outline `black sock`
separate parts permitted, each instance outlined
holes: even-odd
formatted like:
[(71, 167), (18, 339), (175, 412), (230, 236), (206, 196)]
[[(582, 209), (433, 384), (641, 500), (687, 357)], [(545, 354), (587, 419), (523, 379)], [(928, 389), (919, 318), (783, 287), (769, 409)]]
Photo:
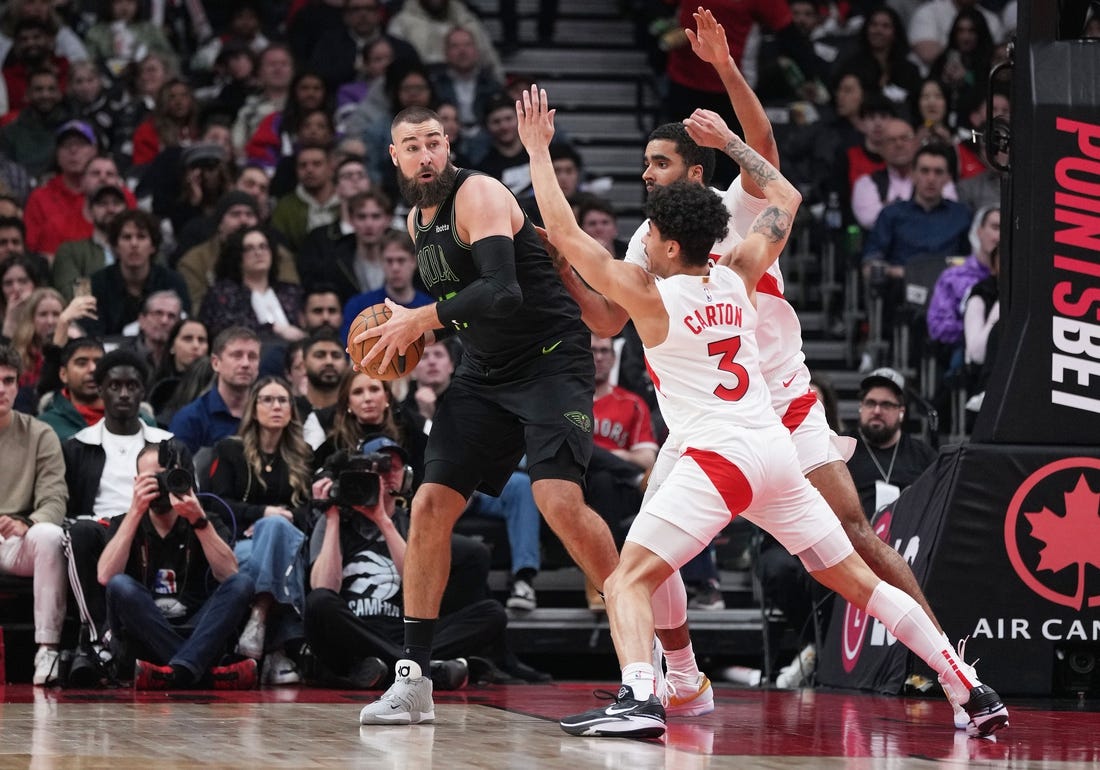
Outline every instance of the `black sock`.
[(537, 574), (537, 570), (530, 567), (525, 567), (517, 571), (514, 576), (514, 580), (522, 580), (530, 584), (532, 583)]
[(171, 664), (172, 674), (172, 685), (177, 688), (187, 689), (191, 687), (195, 684), (195, 680), (193, 674), (187, 667), (180, 664)]
[(436, 619), (424, 619), (405, 616), (404, 621), (405, 640), (404, 651), (405, 657), (417, 663), (421, 668), (423, 674), (427, 676), (429, 669)]

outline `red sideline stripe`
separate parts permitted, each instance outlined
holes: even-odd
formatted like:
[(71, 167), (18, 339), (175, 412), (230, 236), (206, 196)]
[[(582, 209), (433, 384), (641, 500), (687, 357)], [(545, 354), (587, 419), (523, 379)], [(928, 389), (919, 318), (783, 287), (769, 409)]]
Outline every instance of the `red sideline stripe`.
[(812, 391), (807, 391), (806, 393), (792, 401), (782, 418), (782, 424), (793, 434), (797, 428), (801, 425), (812, 408), (816, 401), (816, 394)]
[(218, 466), (219, 461), (217, 457), (215, 457), (212, 462), (209, 471), (209, 478), (213, 478), (214, 475)]
[(777, 280), (771, 273), (765, 273), (756, 286), (756, 292), (774, 296), (784, 300), (783, 293), (780, 291)]
[(692, 458), (718, 491), (730, 513), (735, 516), (745, 510), (752, 502), (753, 494), (750, 484), (741, 470), (727, 459), (714, 452), (688, 447), (683, 454)]

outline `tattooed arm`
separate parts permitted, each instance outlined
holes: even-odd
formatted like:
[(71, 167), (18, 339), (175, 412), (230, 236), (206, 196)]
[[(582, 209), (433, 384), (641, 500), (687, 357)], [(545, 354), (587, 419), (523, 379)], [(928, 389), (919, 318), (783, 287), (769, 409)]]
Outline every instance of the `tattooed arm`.
[(697, 110), (684, 122), (689, 134), (699, 144), (720, 149), (737, 162), (763, 193), (768, 205), (755, 219), (745, 240), (719, 260), (719, 264), (729, 265), (740, 273), (749, 287), (754, 287), (767, 269), (778, 257), (787, 242), (796, 213), (801, 203), (801, 194), (776, 168), (731, 131), (718, 114), (705, 110)]

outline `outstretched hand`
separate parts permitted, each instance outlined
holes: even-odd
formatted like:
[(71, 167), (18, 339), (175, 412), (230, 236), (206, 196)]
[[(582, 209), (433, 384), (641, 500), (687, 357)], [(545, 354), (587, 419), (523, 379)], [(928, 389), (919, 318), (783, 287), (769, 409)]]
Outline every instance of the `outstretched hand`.
[(525, 90), (521, 100), (517, 100), (516, 107), (518, 122), (518, 132), (522, 143), (529, 152), (535, 149), (548, 147), (555, 133), (554, 124), (555, 109), (549, 109), (546, 91), (533, 84), (529, 91)]
[(702, 60), (716, 66), (727, 63), (730, 59), (729, 43), (723, 25), (716, 20), (711, 11), (700, 6), (693, 14), (696, 24), (696, 30), (686, 29), (685, 31), (694, 53)]
[(688, 134), (698, 145), (723, 150), (729, 142), (739, 138), (728, 126), (720, 115), (712, 111), (704, 109), (696, 109), (690, 116), (683, 121)]

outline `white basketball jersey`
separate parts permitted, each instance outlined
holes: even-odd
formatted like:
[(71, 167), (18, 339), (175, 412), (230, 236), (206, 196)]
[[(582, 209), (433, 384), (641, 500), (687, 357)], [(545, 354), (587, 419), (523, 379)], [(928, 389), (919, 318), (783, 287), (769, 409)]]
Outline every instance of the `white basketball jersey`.
[[(804, 361), (800, 323), (794, 308), (784, 299), (784, 279), (777, 259), (770, 265), (766, 274), (757, 285), (757, 304), (760, 319), (756, 334), (760, 355), (760, 363), (765, 377), (774, 391), (774, 407), (781, 412), (785, 410), (791, 393), (780, 385), (780, 380), (793, 374)], [(711, 256), (716, 260), (725, 255), (747, 235), (754, 220), (767, 205), (766, 201), (745, 193), (739, 178), (735, 178), (727, 192), (711, 189), (721, 196), (730, 215), (728, 236), (714, 245)], [(626, 260), (648, 270), (648, 259), (641, 239), (648, 229), (649, 223), (646, 219), (630, 240)]]
[(669, 331), (665, 342), (645, 350), (647, 363), (658, 397), (661, 411), (672, 433), (682, 443), (698, 446), (721, 441), (732, 429), (774, 427), (779, 421), (772, 408), (768, 388), (761, 374), (755, 333), (757, 314), (740, 277), (730, 268), (715, 266), (708, 276), (677, 275), (655, 281), (669, 318)]

